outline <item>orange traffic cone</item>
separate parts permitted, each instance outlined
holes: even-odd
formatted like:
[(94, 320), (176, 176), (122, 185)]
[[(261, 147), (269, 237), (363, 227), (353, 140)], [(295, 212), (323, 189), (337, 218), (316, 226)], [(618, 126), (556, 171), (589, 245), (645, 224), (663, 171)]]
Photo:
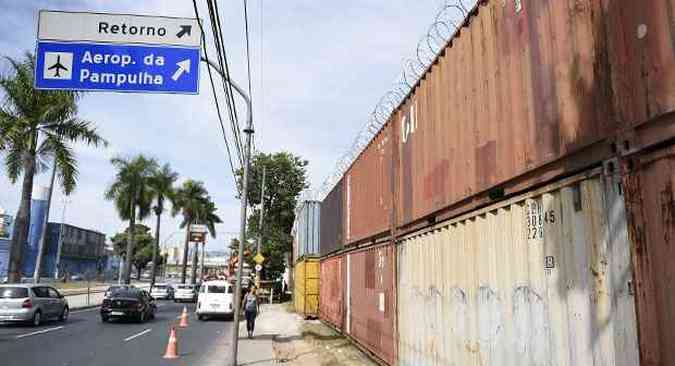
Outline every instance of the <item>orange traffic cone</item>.
[(185, 306), (181, 315), (179, 327), (184, 328), (188, 327), (188, 315), (186, 307)]
[(177, 340), (176, 331), (174, 327), (172, 327), (170, 331), (169, 341), (167, 346), (166, 351), (163, 357), (165, 359), (175, 359), (179, 357), (177, 353)]

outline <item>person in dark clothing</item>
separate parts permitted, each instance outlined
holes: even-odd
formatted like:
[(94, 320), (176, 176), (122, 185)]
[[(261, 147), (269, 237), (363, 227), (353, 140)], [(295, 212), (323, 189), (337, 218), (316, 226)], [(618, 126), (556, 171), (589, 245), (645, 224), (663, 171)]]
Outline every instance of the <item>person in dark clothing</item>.
[(250, 292), (247, 293), (244, 299), (244, 304), (245, 316), (247, 325), (248, 337), (252, 339), (255, 326), (255, 320), (259, 311), (259, 304), (255, 288), (251, 288)]

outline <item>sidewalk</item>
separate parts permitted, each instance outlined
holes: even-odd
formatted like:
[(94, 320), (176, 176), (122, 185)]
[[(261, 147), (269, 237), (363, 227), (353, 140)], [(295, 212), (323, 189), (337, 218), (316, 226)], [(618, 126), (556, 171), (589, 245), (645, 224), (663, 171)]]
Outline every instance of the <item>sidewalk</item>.
[(373, 366), (377, 365), (358, 349), (347, 339), (322, 323), (318, 320), (306, 321), (296, 314), (288, 311), (287, 304), (261, 305), (261, 311), (256, 322), (256, 330), (254, 339), (247, 339), (246, 334), (245, 322), (240, 323), (239, 365), (255, 366), (284, 364), (294, 366), (304, 365), (335, 366), (345, 365), (354, 366)]

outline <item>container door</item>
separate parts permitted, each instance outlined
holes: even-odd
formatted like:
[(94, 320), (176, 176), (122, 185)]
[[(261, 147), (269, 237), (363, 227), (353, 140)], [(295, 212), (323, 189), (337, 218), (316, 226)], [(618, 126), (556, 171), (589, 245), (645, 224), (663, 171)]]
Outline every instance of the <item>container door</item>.
[(636, 284), (635, 289), (639, 323), (640, 358), (643, 365), (675, 365), (675, 270), (673, 263), (675, 256), (675, 148), (673, 145), (626, 160), (624, 169), (628, 172), (623, 176), (629, 222), (628, 229), (631, 241)]

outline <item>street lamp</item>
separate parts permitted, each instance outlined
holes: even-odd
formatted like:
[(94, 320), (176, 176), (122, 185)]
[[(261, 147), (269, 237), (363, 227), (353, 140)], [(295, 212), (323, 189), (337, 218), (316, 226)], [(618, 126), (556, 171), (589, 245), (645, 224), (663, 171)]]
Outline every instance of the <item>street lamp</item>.
[(243, 266), (243, 247), (246, 237), (247, 202), (248, 192), (248, 180), (251, 150), (251, 140), (254, 133), (252, 119), (252, 108), (251, 99), (241, 87), (233, 81), (213, 62), (202, 55), (201, 60), (220, 74), (223, 79), (245, 100), (247, 110), (246, 121), (246, 126), (243, 131), (246, 135), (246, 141), (243, 165), (243, 173), (240, 196), (241, 201), (240, 234), (240, 244), (238, 250), (238, 258), (240, 265), (237, 271), (235, 291), (234, 308), (234, 320), (232, 324), (232, 335), (233, 339), (232, 346), (232, 365), (237, 366), (240, 310), (241, 288), (241, 281)]

